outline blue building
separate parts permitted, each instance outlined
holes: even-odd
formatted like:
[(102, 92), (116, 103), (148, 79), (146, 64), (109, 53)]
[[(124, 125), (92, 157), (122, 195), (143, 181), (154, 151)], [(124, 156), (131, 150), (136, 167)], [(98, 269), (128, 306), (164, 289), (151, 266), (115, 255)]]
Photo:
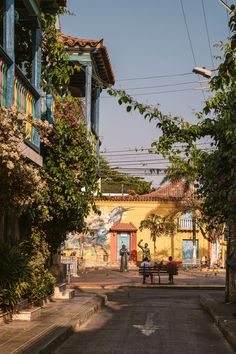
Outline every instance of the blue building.
[[(41, 119), (41, 42), (42, 32), (40, 20), (40, 14), (41, 10), (53, 13), (59, 6), (66, 6), (66, 0), (3, 0), (0, 4), (0, 105), (7, 107), (15, 106), (21, 113), (29, 114), (34, 118)], [(42, 165), (42, 158), (40, 154), (40, 140), (36, 129), (28, 122), (26, 124), (26, 139), (22, 151), (23, 154), (39, 165)]]
[(84, 118), (87, 129), (93, 133), (97, 142), (97, 152), (100, 144), (99, 135), (99, 109), (100, 95), (102, 91), (115, 83), (115, 79), (111, 64), (110, 58), (107, 49), (104, 44), (103, 39), (97, 40), (82, 39), (62, 34), (61, 34), (59, 38), (66, 46), (69, 56), (70, 64), (80, 66), (80, 71), (76, 70), (70, 80), (70, 84), (69, 88), (71, 92), (72, 96), (82, 99), (84, 108)]

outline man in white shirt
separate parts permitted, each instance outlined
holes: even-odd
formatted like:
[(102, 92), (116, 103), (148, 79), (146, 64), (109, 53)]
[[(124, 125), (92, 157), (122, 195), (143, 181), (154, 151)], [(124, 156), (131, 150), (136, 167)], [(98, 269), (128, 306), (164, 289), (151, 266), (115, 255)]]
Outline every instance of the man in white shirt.
[(144, 271), (143, 276), (143, 284), (145, 284), (146, 277), (149, 277), (150, 275), (151, 283), (152, 285), (153, 283), (153, 273), (152, 275), (149, 271), (150, 267), (151, 266), (149, 261), (147, 257), (146, 256), (143, 260), (142, 264), (141, 262), (141, 267), (142, 267)]

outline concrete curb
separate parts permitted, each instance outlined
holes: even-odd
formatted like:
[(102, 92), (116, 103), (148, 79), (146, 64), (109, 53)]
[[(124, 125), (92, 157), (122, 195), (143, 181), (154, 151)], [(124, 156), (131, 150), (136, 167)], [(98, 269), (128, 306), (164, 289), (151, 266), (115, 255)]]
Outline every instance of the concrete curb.
[(210, 316), (212, 320), (217, 326), (231, 346), (236, 352), (236, 340), (235, 331), (232, 331), (230, 327), (230, 320), (226, 320), (225, 316), (221, 316), (217, 314), (217, 310), (219, 305), (217, 303), (214, 299), (210, 297), (200, 296), (200, 303), (202, 307)]
[(182, 285), (154, 284), (84, 284), (72, 283), (68, 285), (67, 284), (67, 288), (74, 289), (97, 289), (110, 290), (114, 289), (139, 288), (148, 288), (152, 289), (156, 288), (165, 289), (199, 289), (204, 290), (202, 289), (211, 290), (224, 290), (226, 286), (222, 285)]
[(21, 347), (14, 351), (14, 354), (22, 353), (27, 354), (52, 354), (55, 349), (61, 344), (71, 335), (77, 330), (94, 314), (103, 306), (107, 303), (107, 296), (103, 295), (99, 296), (95, 296), (92, 303), (90, 299), (89, 301), (83, 305), (83, 309), (80, 313), (75, 315), (71, 320), (63, 325), (58, 326), (56, 325), (43, 332), (41, 336), (35, 339), (33, 339), (31, 343), (28, 342), (25, 346), (21, 346)]

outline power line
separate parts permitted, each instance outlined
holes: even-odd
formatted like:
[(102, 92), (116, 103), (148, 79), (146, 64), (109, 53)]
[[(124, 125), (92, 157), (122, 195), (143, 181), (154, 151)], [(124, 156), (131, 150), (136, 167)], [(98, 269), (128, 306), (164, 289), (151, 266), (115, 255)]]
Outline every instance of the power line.
[(189, 84), (200, 83), (197, 81), (190, 81), (188, 82), (184, 82), (169, 84), (160, 85), (150, 86), (137, 87), (125, 88), (121, 88), (124, 90), (133, 90), (146, 89), (159, 88), (173, 86), (185, 85)]
[(118, 79), (115, 81), (127, 81), (144, 80), (160, 78), (165, 78), (172, 77), (185, 76), (194, 74), (191, 72), (189, 72), (187, 73), (170, 74), (166, 75), (152, 76), (142, 77), (138, 77), (122, 79)]
[(133, 162), (127, 163), (129, 162), (125, 163), (123, 162), (121, 163), (125, 165), (123, 166), (115, 166), (119, 164), (115, 163), (115, 162), (111, 164), (114, 165), (109, 167), (116, 168), (120, 168), (127, 167), (135, 165), (134, 168), (137, 167), (139, 168), (140, 165), (144, 167), (145, 168), (149, 168), (147, 167), (150, 165), (155, 165), (159, 164), (158, 165), (168, 164), (172, 163), (170, 161), (166, 161), (160, 162), (155, 161), (151, 162), (151, 161), (147, 163), (146, 163), (147, 166), (145, 166), (145, 164), (145, 163), (141, 162)]
[(207, 19), (205, 11), (205, 8), (203, 0), (201, 0), (203, 12), (204, 20), (207, 36), (208, 43), (210, 54), (212, 66), (213, 69), (215, 66), (213, 60), (213, 56), (211, 48), (210, 39), (208, 27), (207, 23)]
[(191, 38), (187, 22), (186, 15), (184, 9), (183, 3), (182, 0), (180, 0), (180, 2), (182, 10), (183, 15), (186, 28), (187, 33), (190, 46), (190, 47), (192, 54), (195, 66), (197, 66), (196, 60), (194, 52)]
[[(140, 153), (134, 154), (136, 153), (126, 154), (121, 154), (113, 155), (115, 154), (110, 154), (110, 158), (114, 157), (114, 158), (118, 157), (116, 158), (123, 157), (131, 157), (129, 158), (138, 157), (143, 157), (147, 156), (150, 157), (150, 155), (155, 155), (151, 153), (146, 152), (148, 153)], [(107, 158), (109, 158), (109, 152), (106, 157)], [(154, 154), (157, 155), (159, 154)]]
[[(193, 88), (185, 88), (187, 89), (174, 90), (162, 91), (156, 92), (142, 93), (138, 94), (134, 94), (134, 96), (141, 96), (152, 95), (156, 95), (166, 93), (173, 93), (187, 91), (193, 91)], [(101, 96), (101, 98), (113, 98), (113, 96)]]
[(140, 148), (127, 149), (121, 150), (111, 150), (107, 152), (108, 151), (101, 151), (100, 154), (102, 153), (106, 154), (104, 153), (114, 153), (127, 152), (136, 151), (134, 152), (141, 151), (146, 151), (153, 150), (153, 148), (152, 147), (148, 148), (144, 148), (140, 147)]
[[(189, 42), (191, 51), (192, 53), (193, 58), (195, 66), (197, 66), (197, 64), (193, 48), (192, 40), (191, 39), (190, 32), (189, 30), (187, 21), (182, 0), (180, 0), (180, 3), (184, 19), (186, 29)], [(203, 90), (202, 92), (204, 100), (206, 100), (205, 94)], [(200, 78), (198, 74), (199, 79), (200, 81)], [(202, 86), (201, 83), (200, 85)]]
[[(150, 148), (145, 147), (145, 148), (140, 147), (140, 148), (125, 149), (121, 150), (116, 150), (104, 151), (100, 151), (100, 154), (106, 154), (117, 153), (130, 152), (135, 151), (133, 152), (144, 151), (148, 151), (152, 150), (155, 151), (155, 148), (150, 147)], [(212, 143), (210, 142), (200, 142), (195, 144), (197, 145), (195, 146), (202, 145), (208, 145)], [(183, 144), (176, 144), (176, 147), (180, 147), (184, 146), (184, 142)]]

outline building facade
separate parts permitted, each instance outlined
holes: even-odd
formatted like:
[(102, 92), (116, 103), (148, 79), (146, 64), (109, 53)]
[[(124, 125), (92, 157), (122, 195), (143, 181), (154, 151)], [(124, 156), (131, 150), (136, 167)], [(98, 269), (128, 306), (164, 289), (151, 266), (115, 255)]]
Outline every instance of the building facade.
[[(42, 32), (40, 20), (40, 14), (41, 10), (52, 12), (60, 6), (66, 6), (66, 0), (53, 0), (49, 2), (45, 0), (2, 0), (0, 6), (1, 15), (0, 22), (1, 29), (0, 32), (0, 105), (6, 107), (14, 107), (19, 111), (34, 118), (41, 119), (41, 48)], [(22, 144), (22, 154), (38, 165), (42, 165), (42, 158), (40, 154), (40, 141), (38, 131), (28, 122), (26, 122), (26, 136), (25, 143)], [(27, 71), (27, 64), (31, 68)]]
[[(172, 213), (176, 209), (177, 201), (183, 197), (184, 190), (181, 185), (177, 184), (172, 185), (170, 184), (144, 196), (124, 196), (104, 197), (96, 200), (96, 206), (100, 211), (100, 215), (92, 214), (87, 218), (87, 224), (90, 231), (85, 235), (69, 235), (65, 244), (65, 252), (69, 255), (73, 252), (80, 258), (82, 257), (83, 261), (88, 267), (109, 265), (110, 266), (118, 266), (120, 260), (119, 251), (123, 243), (126, 245), (130, 253), (129, 261), (130, 265), (135, 265), (140, 264), (142, 257), (142, 250), (137, 244), (142, 240), (141, 245), (147, 243), (150, 249), (152, 261), (167, 261), (170, 255), (181, 264), (185, 264), (189, 260), (193, 258), (193, 232), (192, 216), (189, 212), (184, 214), (178, 213), (175, 220), (177, 227), (175, 233), (157, 238), (156, 244), (157, 250), (155, 260), (154, 253), (154, 245), (150, 238), (150, 231), (146, 229), (142, 231), (139, 230), (140, 222), (146, 218), (150, 213), (154, 212), (161, 216), (166, 216)], [(204, 257), (211, 258), (212, 246), (203, 236), (197, 227), (196, 246), (196, 251), (197, 259), (200, 260)], [(224, 249), (218, 252), (218, 257), (221, 258), (221, 264), (224, 264)]]

